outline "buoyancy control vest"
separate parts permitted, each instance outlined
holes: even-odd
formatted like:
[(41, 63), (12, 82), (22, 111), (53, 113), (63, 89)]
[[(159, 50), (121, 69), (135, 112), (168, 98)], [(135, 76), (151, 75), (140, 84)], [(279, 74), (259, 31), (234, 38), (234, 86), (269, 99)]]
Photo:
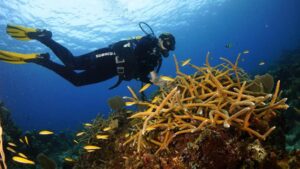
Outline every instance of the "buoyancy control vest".
[(155, 36), (148, 35), (141, 38), (136, 38), (128, 40), (123, 40), (110, 45), (109, 47), (116, 53), (115, 59), (117, 67), (116, 67), (119, 78), (117, 83), (113, 86), (108, 89), (112, 89), (116, 87), (124, 80), (128, 81), (132, 79), (145, 79), (152, 70), (156, 67), (160, 68), (161, 62), (161, 55), (159, 51), (158, 40)]

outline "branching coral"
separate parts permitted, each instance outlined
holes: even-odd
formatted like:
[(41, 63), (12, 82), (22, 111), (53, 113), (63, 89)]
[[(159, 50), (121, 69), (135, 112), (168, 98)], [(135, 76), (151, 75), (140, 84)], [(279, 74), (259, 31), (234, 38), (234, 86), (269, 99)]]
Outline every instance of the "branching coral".
[[(264, 141), (268, 137), (275, 128), (275, 126), (269, 127), (272, 118), (276, 116), (276, 111), (282, 109), (287, 109), (286, 98), (281, 99), (278, 97), (280, 90), (280, 81), (278, 81), (273, 94), (261, 92), (251, 91), (248, 88), (253, 82), (242, 69), (238, 68), (239, 55), (233, 64), (228, 59), (220, 58), (225, 63), (212, 67), (209, 62), (209, 52), (206, 57), (206, 63), (204, 67), (199, 67), (189, 63), (189, 65), (197, 71), (192, 75), (188, 75), (180, 71), (176, 57), (174, 56), (177, 76), (174, 81), (168, 82), (167, 87), (161, 88), (161, 92), (151, 101), (140, 101), (134, 92), (129, 86), (129, 89), (133, 97), (129, 98), (130, 102), (138, 105), (142, 105), (148, 108), (144, 111), (135, 113), (129, 118), (141, 120), (135, 126), (129, 138), (123, 145), (131, 144), (136, 146), (138, 151), (149, 148), (153, 145), (157, 145), (156, 154), (164, 150), (168, 150), (169, 145), (174, 138), (182, 134), (200, 132), (205, 126), (213, 126), (217, 127), (222, 126), (226, 128), (234, 127), (236, 132), (243, 131)], [(261, 123), (268, 124), (261, 128)]]
[(3, 164), (0, 164), (0, 169), (2, 169), (2, 166), (4, 169), (8, 169), (7, 168), (5, 161), (5, 156), (3, 148), (3, 142), (2, 138), (3, 130), (1, 126), (1, 122), (0, 125), (0, 151), (1, 163)]

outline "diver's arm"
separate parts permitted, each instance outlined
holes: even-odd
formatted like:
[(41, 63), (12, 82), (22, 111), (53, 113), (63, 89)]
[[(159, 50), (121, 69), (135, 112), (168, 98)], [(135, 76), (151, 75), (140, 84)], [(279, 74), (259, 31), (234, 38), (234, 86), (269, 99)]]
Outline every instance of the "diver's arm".
[(138, 79), (138, 80), (144, 83), (152, 83), (150, 80), (150, 78), (146, 76), (143, 76)]

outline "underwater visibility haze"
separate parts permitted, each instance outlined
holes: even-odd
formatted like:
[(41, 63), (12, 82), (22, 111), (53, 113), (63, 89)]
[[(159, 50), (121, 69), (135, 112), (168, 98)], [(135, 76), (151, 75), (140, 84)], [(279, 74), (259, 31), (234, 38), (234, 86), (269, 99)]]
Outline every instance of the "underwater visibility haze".
[[(169, 58), (163, 58), (162, 65), (159, 75), (176, 78), (176, 65), (173, 58), (174, 54), (180, 64), (190, 58), (190, 63), (199, 66), (208, 66), (205, 55), (210, 52), (209, 61), (211, 65), (218, 65), (224, 61), (220, 57), (228, 59), (234, 63), (239, 53), (242, 53), (238, 66), (248, 73), (250, 79), (254, 79), (255, 75), (269, 73), (275, 78), (274, 84), (276, 88), (277, 80), (281, 80), (280, 90), (289, 91), (283, 96), (296, 101), (287, 102), (292, 109), (299, 113), (299, 87), (299, 74), (292, 74), (291, 68), (297, 72), (297, 66), (299, 60), (300, 36), (300, 0), (153, 0), (90, 0), (86, 1), (76, 0), (49, 0), (45, 1), (37, 0), (0, 0), (0, 50), (11, 51), (22, 53), (50, 53), (50, 59), (58, 63), (63, 64), (51, 50), (36, 40), (28, 41), (21, 41), (11, 38), (6, 32), (7, 25), (12, 24), (35, 28), (51, 30), (53, 39), (69, 49), (76, 56), (107, 46), (118, 41), (146, 35), (139, 27), (139, 22), (145, 22), (150, 25), (156, 36), (166, 32), (172, 33), (176, 39), (176, 49), (170, 53)], [(88, 124), (99, 115), (107, 118), (113, 111), (107, 101), (114, 96), (131, 96), (132, 92), (126, 86), (130, 86), (135, 92), (141, 89), (141, 82), (136, 80), (124, 81), (116, 89), (110, 90), (108, 89), (118, 81), (117, 77), (98, 83), (77, 87), (53, 72), (41, 66), (31, 63), (15, 65), (0, 61), (0, 99), (9, 110), (15, 124), (24, 132), (28, 131), (49, 130), (56, 132), (63, 131), (78, 131), (84, 124)], [(148, 116), (138, 132), (145, 134), (149, 120), (163, 120), (156, 117)], [(163, 145), (172, 140), (166, 139), (161, 143), (149, 136), (149, 140), (153, 143), (160, 146), (158, 153), (164, 149)], [(139, 152), (143, 146), (140, 136), (134, 135), (130, 141), (123, 143), (129, 145), (133, 139), (140, 145), (136, 150)], [(144, 92), (149, 99), (159, 87), (152, 85)], [(300, 148), (300, 142), (295, 141), (298, 136), (291, 135), (290, 150), (294, 149), (295, 144)], [(186, 74), (193, 74), (195, 70), (190, 67), (186, 66), (180, 69)], [(82, 156), (81, 166), (87, 166), (83, 161), (90, 162), (88, 156)], [(286, 109), (285, 100), (279, 103), (279, 109)], [(293, 60), (283, 62), (282, 55), (286, 55)], [(232, 120), (233, 125), (240, 125), (241, 119)], [(238, 90), (243, 90), (242, 82), (237, 81)], [(243, 130), (256, 135), (256, 133), (248, 130), (245, 123)], [(164, 96), (169, 92), (171, 97), (175, 96), (175, 91), (167, 91)], [(268, 133), (263, 136), (257, 135), (259, 139), (265, 140)], [(172, 139), (181, 134), (174, 131)], [(288, 85), (294, 82), (298, 83), (293, 88)], [(276, 100), (268, 102), (271, 108)], [(107, 139), (106, 136), (96, 136), (102, 139)], [(214, 76), (208, 72), (207, 77)], [(141, 117), (138, 113), (134, 118)], [(230, 125), (224, 122), (224, 126)], [(270, 127), (270, 133), (274, 129)], [(224, 102), (220, 101), (218, 106)], [(258, 113), (262, 109), (257, 109)]]

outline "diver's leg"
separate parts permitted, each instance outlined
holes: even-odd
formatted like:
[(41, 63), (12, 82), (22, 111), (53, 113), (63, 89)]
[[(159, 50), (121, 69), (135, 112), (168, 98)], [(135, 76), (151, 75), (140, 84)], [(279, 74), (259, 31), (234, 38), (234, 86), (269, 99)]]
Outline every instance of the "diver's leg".
[(51, 49), (54, 53), (64, 64), (66, 66), (72, 69), (76, 69), (76, 65), (75, 58), (71, 52), (65, 47), (60, 44), (52, 39), (53, 38), (43, 38), (39, 39), (36, 39)]
[[(86, 70), (93, 67), (101, 67), (106, 69), (106, 71), (108, 67), (113, 68), (107, 65), (111, 65), (111, 66), (115, 65), (115, 52), (113, 52), (111, 48), (101, 48), (83, 55), (77, 56), (73, 59), (74, 64), (76, 65), (76, 69), (79, 70)], [(108, 71), (112, 71), (111, 69)]]
[(46, 60), (45, 59), (41, 60), (32, 60), (31, 62), (38, 64), (51, 70), (58, 74), (62, 77), (70, 82), (74, 85), (77, 86), (81, 86), (99, 82), (109, 79), (116, 75), (111, 72), (108, 72), (106, 69), (92, 68), (82, 72), (78, 73), (76, 72), (72, 69), (68, 67), (61, 65), (50, 60)]
[[(38, 39), (39, 41), (51, 49), (60, 60), (68, 67), (78, 70), (84, 70), (88, 69), (96, 63), (99, 59), (102, 60), (100, 57), (105, 56), (109, 56), (114, 55), (114, 52), (109, 48), (104, 48), (98, 49), (89, 53), (74, 57), (73, 55), (68, 49), (57, 42), (50, 38), (45, 38), (41, 39)], [(97, 56), (100, 56), (98, 59)]]

